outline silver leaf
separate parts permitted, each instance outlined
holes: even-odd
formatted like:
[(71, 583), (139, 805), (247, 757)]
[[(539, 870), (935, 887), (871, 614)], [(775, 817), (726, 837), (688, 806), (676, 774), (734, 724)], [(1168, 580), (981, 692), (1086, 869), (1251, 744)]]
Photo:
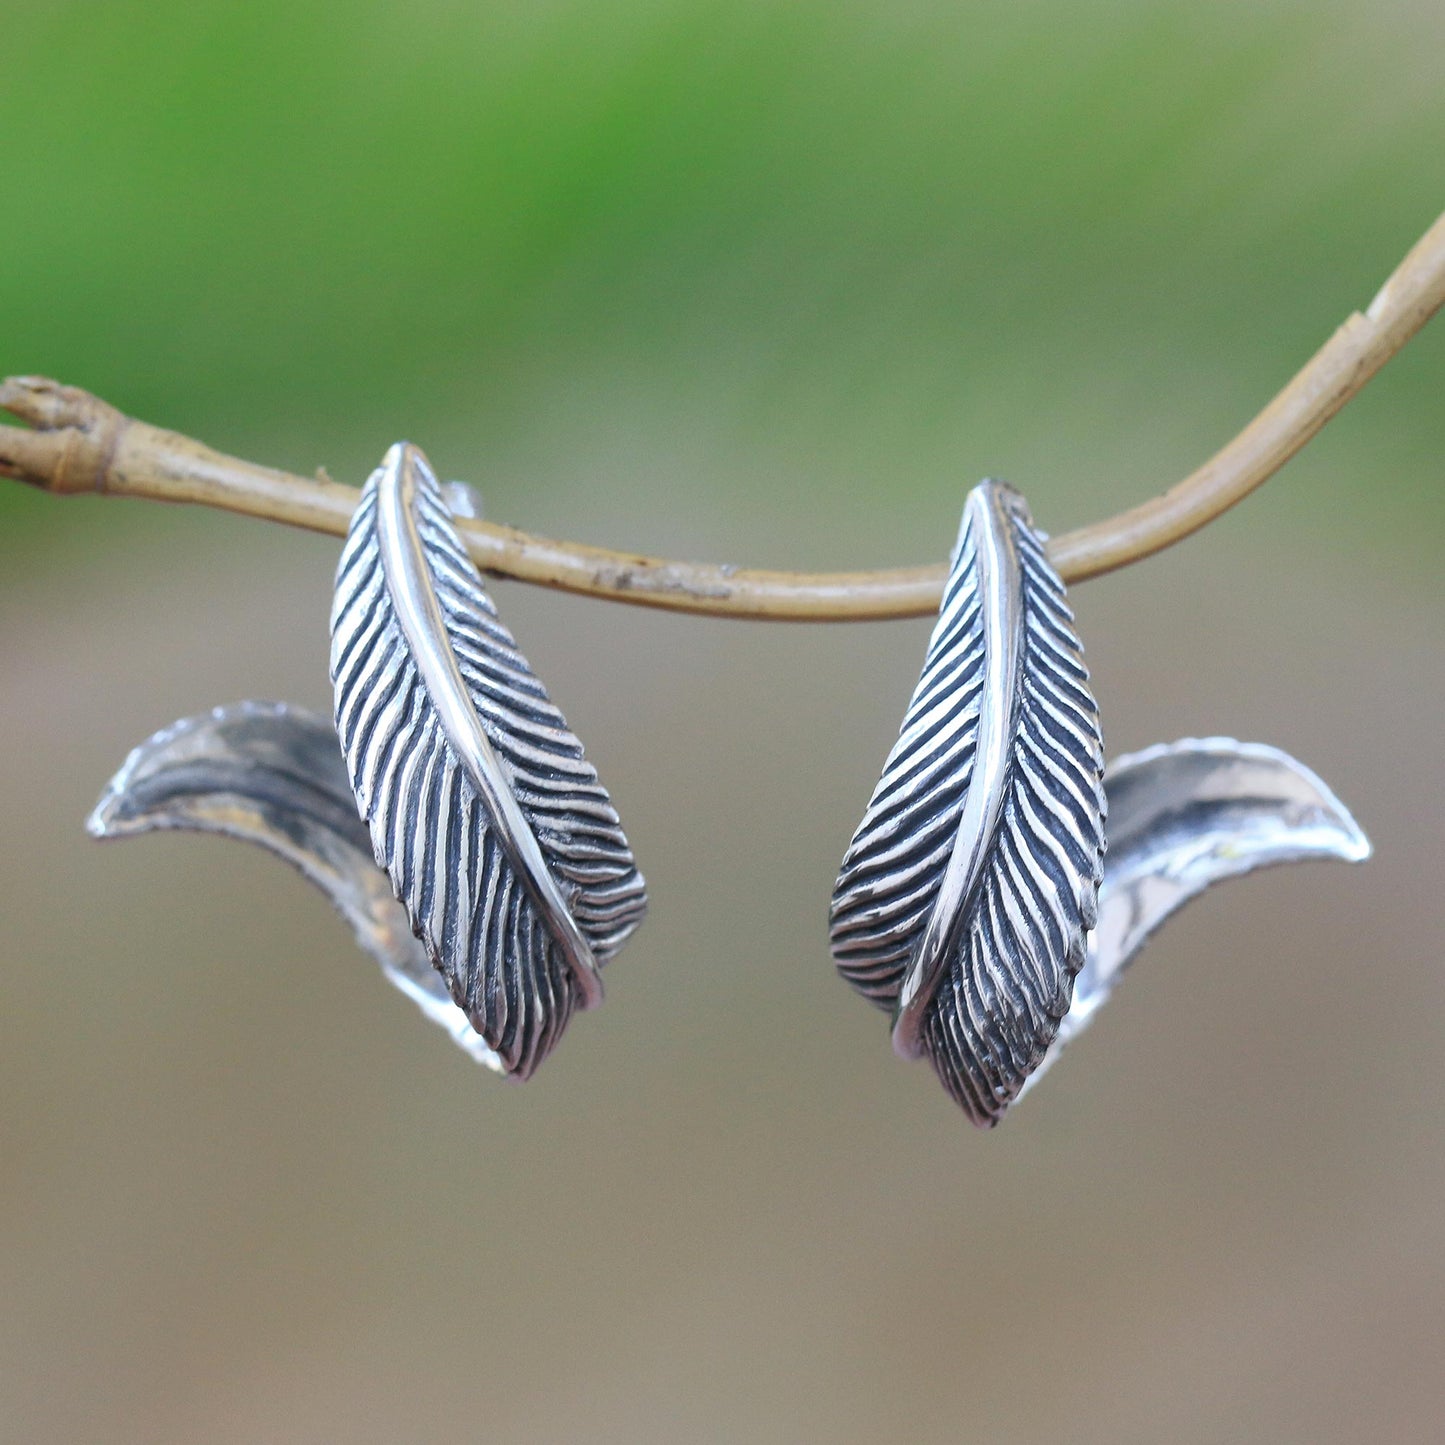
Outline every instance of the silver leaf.
[(1086, 965), (1076, 978), (1073, 1004), (1044, 1060), (1029, 1081), (1030, 1088), (1097, 1013), (1145, 942), (1174, 912), (1215, 883), (1273, 865), (1324, 858), (1358, 862), (1370, 857), (1371, 844), (1347, 809), (1318, 776), (1280, 748), (1211, 737), (1163, 744), (1114, 760), (1104, 776), (1109, 808), (1109, 848)]
[(501, 1063), (453, 1002), (374, 859), (367, 829), (358, 817), (332, 723), (288, 704), (247, 701), (174, 723), (134, 749), (107, 787), (86, 824), (92, 835), (105, 840), (165, 829), (204, 831), (259, 844), (287, 861), (324, 892), (389, 979), (474, 1058), (501, 1073)]
[(575, 1006), (590, 1007), (601, 999), (600, 968), (643, 918), (645, 889), (611, 802), (577, 741), (502, 623), (458, 537), (435, 477), (418, 449), (398, 443), (364, 487), (339, 564), (332, 618), (331, 664), (337, 729), (359, 809), (369, 825), (375, 854), (457, 1003), (513, 1076), (527, 1078), (559, 1039)]
[(908, 1057), (926, 1051), (946, 1089), (978, 1125), (995, 1125), (1044, 1056), (1070, 1006), (1073, 977), (1085, 963), (1085, 935), (1093, 925), (1103, 849), (1103, 754), (1098, 715), (1062, 585), (1020, 495), (1002, 484), (986, 481), (969, 494), (939, 616), (921, 675), (879, 784), (843, 861), (831, 908), (831, 941), (839, 972), (872, 1001), (894, 1012), (894, 1048)]

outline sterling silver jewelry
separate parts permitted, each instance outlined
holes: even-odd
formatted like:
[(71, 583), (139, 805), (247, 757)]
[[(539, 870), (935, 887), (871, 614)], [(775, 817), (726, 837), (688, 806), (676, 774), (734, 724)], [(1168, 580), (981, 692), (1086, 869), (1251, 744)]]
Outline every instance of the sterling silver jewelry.
[(135, 749), (108, 786), (87, 824), (93, 835), (109, 839), (167, 827), (211, 831), (260, 844), (295, 865), (329, 897), (389, 978), (474, 1058), (515, 1080), (529, 1077), (561, 1036), (575, 1008), (593, 1008), (602, 998), (601, 972), (646, 913), (645, 886), (610, 801), (577, 741), (502, 623), (457, 535), (451, 513), (477, 514), (470, 490), (438, 483), (418, 449), (398, 443), (364, 488), (339, 565), (333, 610), (331, 659), (336, 726), (286, 704), (246, 702), (174, 724)]
[(937, 624), (897, 742), (842, 864), (830, 911), (832, 948), (841, 974), (872, 1002), (893, 1012), (893, 1047), (906, 1058), (926, 1053), (947, 1090), (978, 1125), (996, 1124), (1050, 1046), (1070, 1005), (1073, 978), (1085, 962), (1085, 936), (1094, 923), (1104, 844), (1103, 749), (1098, 715), (1059, 577), (1049, 562), (1022, 497), (1003, 483), (985, 481), (967, 499)]
[(399, 442), (362, 490), (339, 565), (332, 616), (331, 668), (337, 732), (360, 813), (369, 826), (375, 856), (451, 995), (509, 1075), (526, 1079), (557, 1042), (575, 1007), (592, 1008), (602, 999), (601, 969), (640, 922), (646, 907), (644, 883), (606, 792), (578, 742), (504, 626), (458, 536), (438, 482), (418, 448)]
[[(451, 516), (478, 514), (470, 491), (438, 484), (419, 451), (395, 446), (365, 488), (338, 570), (331, 650), (337, 726), (286, 704), (245, 702), (175, 723), (135, 749), (104, 792), (87, 826), (102, 839), (180, 827), (254, 841), (289, 861), (328, 896), (390, 980), (475, 1059), (512, 1078), (527, 1078), (561, 1035), (572, 1011), (600, 998), (600, 972), (646, 911), (644, 887), (606, 792), (501, 622), (457, 536)], [(908, 1058), (927, 1053), (945, 1086), (976, 1123), (994, 1125), (1089, 1024), (1149, 936), (1183, 904), (1217, 882), (1278, 863), (1316, 858), (1367, 859), (1371, 844), (1318, 776), (1278, 749), (1219, 738), (1162, 744), (1103, 766), (1098, 717), (1062, 587), (1018, 493), (989, 481), (969, 495), (938, 622), (898, 740), (843, 864), (832, 904), (832, 942), (840, 971), (872, 1001), (892, 1011), (894, 1048)], [(1107, 795), (1111, 847), (1103, 855)]]
[(1185, 740), (1119, 759), (1105, 773), (1098, 718), (1064, 592), (1021, 497), (1001, 483), (984, 482), (970, 494), (923, 672), (881, 779), (844, 859), (831, 904), (831, 943), (838, 969), (866, 998), (892, 1012), (894, 1049), (907, 1058), (926, 1052), (945, 1087), (975, 1123), (991, 1127), (1088, 1024), (1148, 937), (1184, 903), (1218, 881), (1273, 864), (1322, 857), (1363, 861), (1371, 847), (1353, 818), (1319, 778), (1279, 749), (1225, 739)]

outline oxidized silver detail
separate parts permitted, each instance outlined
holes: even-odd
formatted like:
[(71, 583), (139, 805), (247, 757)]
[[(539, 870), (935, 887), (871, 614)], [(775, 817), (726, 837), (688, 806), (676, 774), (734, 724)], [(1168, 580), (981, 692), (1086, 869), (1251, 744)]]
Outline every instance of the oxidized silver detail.
[(526, 1078), (555, 1044), (575, 1006), (591, 1007), (602, 995), (596, 967), (614, 955), (646, 911), (644, 885), (610, 802), (577, 741), (506, 631), (457, 535), (436, 480), (418, 449), (398, 443), (364, 488), (339, 565), (332, 623), (332, 664), (337, 728), (360, 812), (369, 823), (376, 856), (456, 1001), (512, 1074)]
[(488, 741), (452, 648), (421, 532), (419, 512), (424, 462), (417, 450), (401, 443), (387, 454), (377, 486), (376, 533), (386, 591), (426, 698), (436, 710), (441, 731), (486, 805), (491, 829), (541, 914), (575, 976), (583, 1008), (595, 1007), (602, 1000), (602, 985), (594, 956), (548, 868), (535, 835), (511, 791), (511, 781)]
[(895, 1045), (901, 1053), (927, 1052), (944, 1086), (977, 1125), (995, 1125), (1044, 1055), (1070, 1005), (1073, 977), (1084, 964), (1086, 932), (1094, 925), (1104, 843), (1103, 749), (1098, 716), (1061, 582), (1019, 494), (999, 482), (984, 482), (970, 494), (923, 671), (878, 785), (843, 862), (831, 905), (831, 941), (839, 972), (875, 1004), (895, 1011)]
[(921, 1034), (923, 1016), (936, 991), (943, 970), (957, 946), (966, 911), (988, 857), (1004, 802), (1021, 691), (1019, 660), (1024, 636), (1020, 564), (1008, 513), (1008, 498), (1002, 487), (975, 487), (966, 501), (964, 526), (976, 540), (976, 562), (983, 640), (983, 676), (978, 715), (975, 758), (951, 852), (926, 926), (902, 981), (895, 1010), (893, 1045), (900, 1057), (917, 1058), (923, 1053)]
[(1372, 854), (1369, 840), (1341, 801), (1315, 773), (1279, 748), (1218, 737), (1164, 743), (1112, 761), (1104, 776), (1109, 808), (1109, 846), (1098, 903), (1098, 920), (1089, 940), (1087, 962), (1075, 979), (1073, 1003), (1042, 1063), (1024, 1088), (1030, 1088), (1102, 1007), (1143, 945), (1173, 912), (1217, 882), (1279, 864), (1329, 858), (1361, 863)]
[(203, 831), (258, 844), (290, 863), (322, 891), (353, 930), (360, 946), (380, 963), (386, 977), (472, 1057), (500, 1074), (504, 1067), (453, 1001), (373, 857), (368, 828), (359, 818), (331, 722), (287, 704), (246, 701), (174, 723), (134, 749), (108, 785), (86, 824), (92, 836), (109, 840), (167, 828)]

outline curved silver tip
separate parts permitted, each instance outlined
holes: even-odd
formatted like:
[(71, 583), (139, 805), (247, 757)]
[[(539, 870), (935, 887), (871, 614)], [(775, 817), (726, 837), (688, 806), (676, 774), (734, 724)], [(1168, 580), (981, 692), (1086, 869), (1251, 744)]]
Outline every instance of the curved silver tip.
[(1072, 1004), (1054, 1041), (1021, 1093), (1027, 1092), (1103, 1006), (1146, 941), (1176, 910), (1218, 882), (1280, 864), (1318, 859), (1360, 862), (1372, 856), (1371, 842), (1346, 807), (1315, 772), (1279, 748), (1221, 737), (1163, 743), (1114, 760), (1105, 773), (1109, 828), (1096, 927), (1089, 937), (1087, 961), (1075, 980)]
[(494, 1072), (505, 1074), (502, 1062), (452, 1000), (445, 983), (414, 934), (384, 872), (375, 864), (366, 827), (358, 816), (331, 722), (287, 704), (247, 701), (175, 722), (134, 749), (109, 783), (85, 824), (92, 837), (110, 839), (164, 829), (199, 830), (258, 844), (294, 866), (325, 895), (351, 927), (360, 946), (380, 963), (385, 976), (470, 1056)]

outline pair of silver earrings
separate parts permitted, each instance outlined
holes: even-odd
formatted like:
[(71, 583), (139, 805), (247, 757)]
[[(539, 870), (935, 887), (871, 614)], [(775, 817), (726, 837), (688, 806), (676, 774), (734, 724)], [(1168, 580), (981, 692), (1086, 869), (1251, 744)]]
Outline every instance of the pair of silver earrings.
[[(331, 625), (332, 723), (286, 704), (246, 702), (175, 723), (137, 748), (109, 784), (88, 824), (106, 839), (164, 827), (213, 831), (259, 843), (293, 863), (327, 894), (389, 978), (475, 1058), (513, 1079), (527, 1079), (560, 1039), (574, 1011), (601, 1002), (601, 971), (644, 917), (646, 889), (614, 809), (578, 742), (503, 624), (452, 523), (466, 498), (441, 485), (417, 448), (398, 443), (364, 487), (339, 564)], [(929, 1058), (945, 1088), (977, 1125), (993, 1125), (1091, 1018), (1148, 936), (1177, 908), (1214, 882), (1271, 864), (1317, 857), (1363, 860), (1371, 847), (1350, 815), (1316, 775), (1277, 749), (1216, 738), (1162, 745), (1105, 766), (1099, 717), (1063, 588), (1021, 496), (1003, 484), (986, 481), (969, 493), (939, 616), (899, 737), (843, 862), (831, 907), (831, 945), (841, 975), (891, 1017), (895, 1051)]]

